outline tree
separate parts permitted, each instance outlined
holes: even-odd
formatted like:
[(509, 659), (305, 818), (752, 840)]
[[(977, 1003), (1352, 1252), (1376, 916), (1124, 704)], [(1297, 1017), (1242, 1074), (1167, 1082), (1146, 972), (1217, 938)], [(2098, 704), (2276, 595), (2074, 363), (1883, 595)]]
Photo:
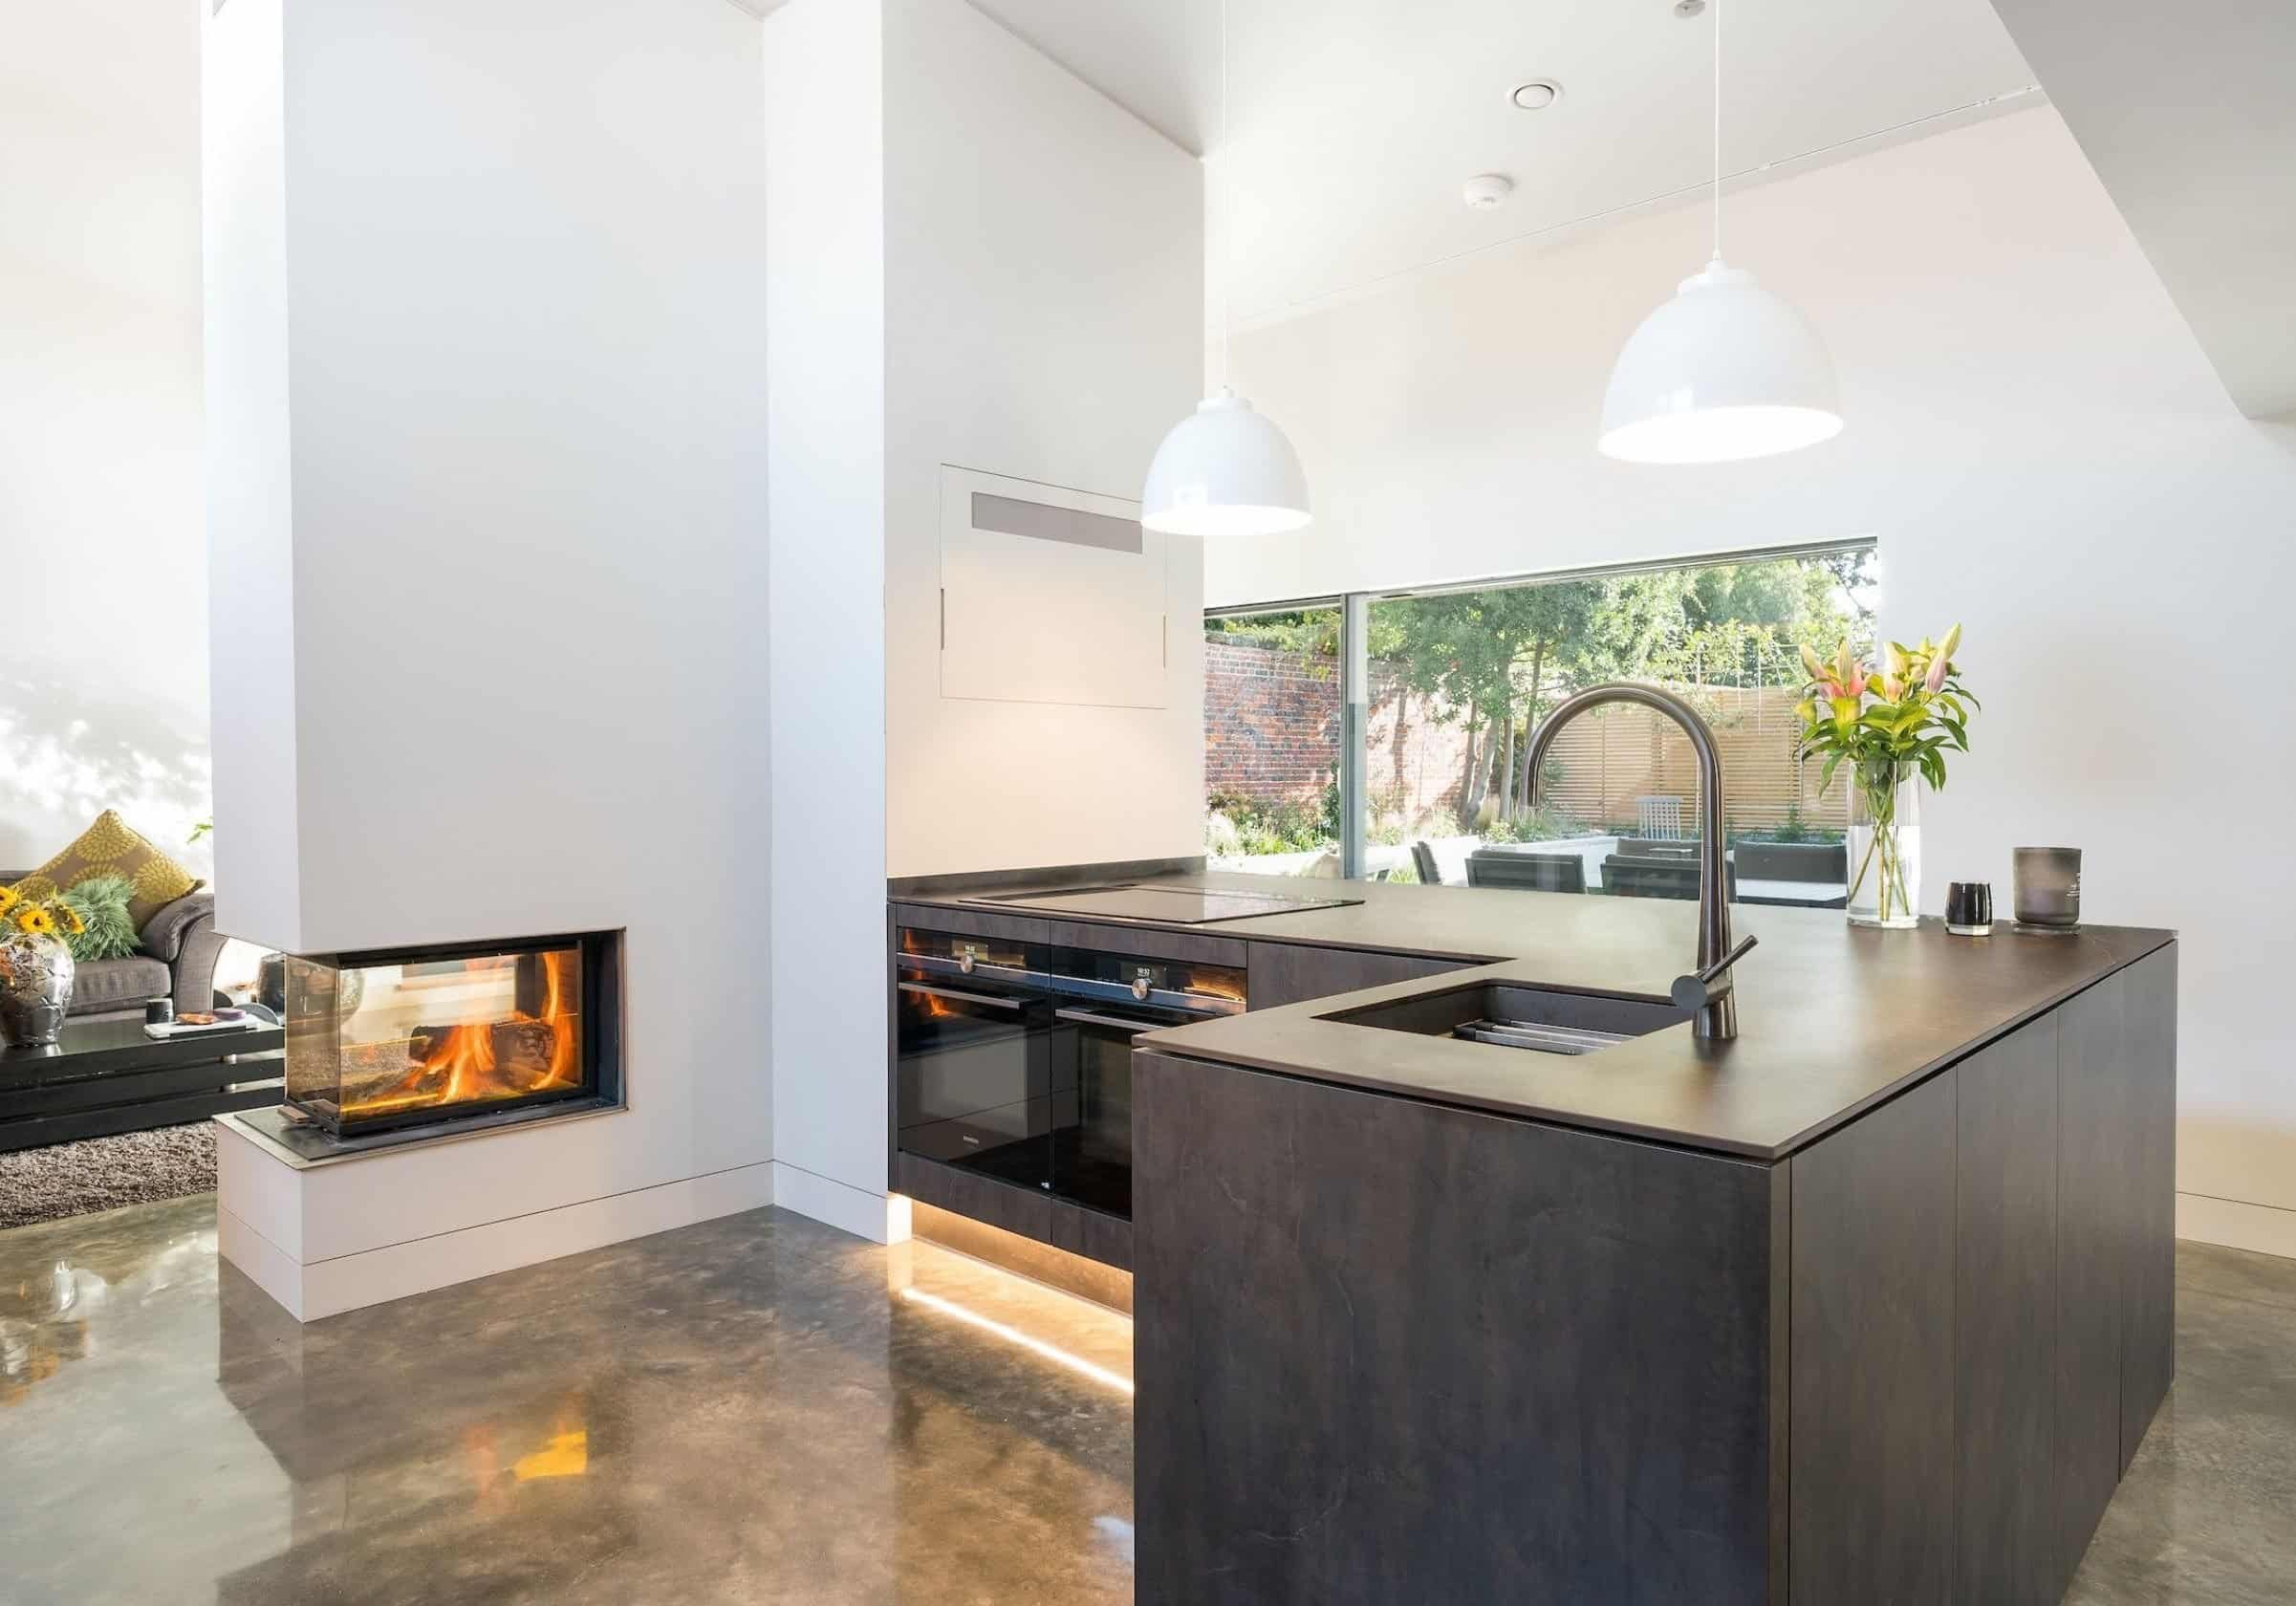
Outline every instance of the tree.
[(1375, 654), (1389, 663), (1404, 685), (1434, 703), (1436, 720), (1464, 722), (1468, 740), (1459, 801), (1462, 824), (1471, 826), (1490, 793), (1509, 818), (1530, 800), (1529, 734), (1556, 703), (1580, 688), (1609, 681), (1636, 679), (1750, 685), (1790, 679), (1798, 648), (1805, 643), (1830, 657), (1839, 641), (1870, 642), (1870, 575), (1863, 553), (1814, 559), (1788, 558), (1691, 567), (1383, 601), (1372, 609)]

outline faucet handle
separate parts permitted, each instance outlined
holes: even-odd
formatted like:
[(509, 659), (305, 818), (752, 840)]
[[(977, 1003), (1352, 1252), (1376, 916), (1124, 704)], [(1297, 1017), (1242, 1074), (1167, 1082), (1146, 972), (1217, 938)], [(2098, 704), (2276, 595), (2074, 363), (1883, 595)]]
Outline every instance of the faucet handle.
[(1759, 944), (1757, 936), (1749, 934), (1717, 961), (1691, 974), (1679, 977), (1672, 986), (1670, 997), (1676, 1009), (1694, 1011), (1703, 1008), (1718, 994), (1728, 990), (1729, 983), (1718, 989), (1711, 985)]

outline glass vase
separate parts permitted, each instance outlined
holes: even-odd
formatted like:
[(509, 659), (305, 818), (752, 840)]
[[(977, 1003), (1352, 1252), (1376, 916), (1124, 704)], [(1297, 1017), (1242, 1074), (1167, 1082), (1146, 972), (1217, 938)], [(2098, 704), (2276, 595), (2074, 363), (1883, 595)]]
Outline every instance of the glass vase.
[(1897, 764), (1859, 772), (1852, 789), (1848, 850), (1850, 883), (1846, 915), (1852, 924), (1891, 929), (1912, 928), (1918, 923), (1917, 898), (1919, 887), (1919, 774), (1912, 764)]

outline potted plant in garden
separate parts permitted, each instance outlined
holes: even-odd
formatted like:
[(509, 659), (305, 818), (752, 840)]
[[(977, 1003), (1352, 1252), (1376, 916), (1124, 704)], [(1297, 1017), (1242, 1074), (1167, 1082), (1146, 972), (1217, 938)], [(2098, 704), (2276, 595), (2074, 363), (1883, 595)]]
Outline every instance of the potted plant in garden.
[(0, 1041), (10, 1048), (43, 1048), (55, 1043), (70, 1007), (76, 967), (65, 937), (86, 929), (81, 915), (61, 897), (32, 898), (0, 885)]
[(1848, 852), (1852, 874), (1846, 912), (1851, 922), (1894, 929), (1917, 924), (1919, 790), (1923, 782), (1941, 791), (1946, 781), (1945, 752), (1968, 752), (1966, 725), (1971, 710), (1982, 706), (1961, 683), (1953, 657), (1961, 634), (1958, 623), (1939, 642), (1888, 643), (1878, 667), (1870, 672), (1844, 642), (1830, 664), (1805, 645), (1801, 655), (1809, 678), (1797, 711), (1803, 722), (1798, 756), (1825, 755), (1821, 792), (1846, 760), (1852, 768)]

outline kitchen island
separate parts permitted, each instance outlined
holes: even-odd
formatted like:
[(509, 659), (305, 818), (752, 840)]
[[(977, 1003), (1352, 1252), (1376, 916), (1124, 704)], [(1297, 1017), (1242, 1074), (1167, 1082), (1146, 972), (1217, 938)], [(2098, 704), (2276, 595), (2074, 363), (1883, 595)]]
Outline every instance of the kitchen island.
[[(1383, 954), (1441, 970), (1141, 1037), (1133, 1071), (1138, 1598), (1148, 1606), (1426, 1601), (2056, 1601), (2172, 1378), (2176, 963), (2172, 933), (2090, 926), (2067, 936), (1863, 931), (1826, 912), (1742, 907), (1738, 926), (1762, 942), (1736, 969), (1741, 1036), (1699, 1043), (1666, 998), (1693, 951), (1690, 905), (1542, 894), (1363, 886), (1361, 904), (1202, 927), (1250, 942), (1257, 1006), (1261, 946)], [(1554, 1022), (1599, 1052), (1551, 1054), (1453, 1037), (1453, 1028), (1498, 1011)]]

